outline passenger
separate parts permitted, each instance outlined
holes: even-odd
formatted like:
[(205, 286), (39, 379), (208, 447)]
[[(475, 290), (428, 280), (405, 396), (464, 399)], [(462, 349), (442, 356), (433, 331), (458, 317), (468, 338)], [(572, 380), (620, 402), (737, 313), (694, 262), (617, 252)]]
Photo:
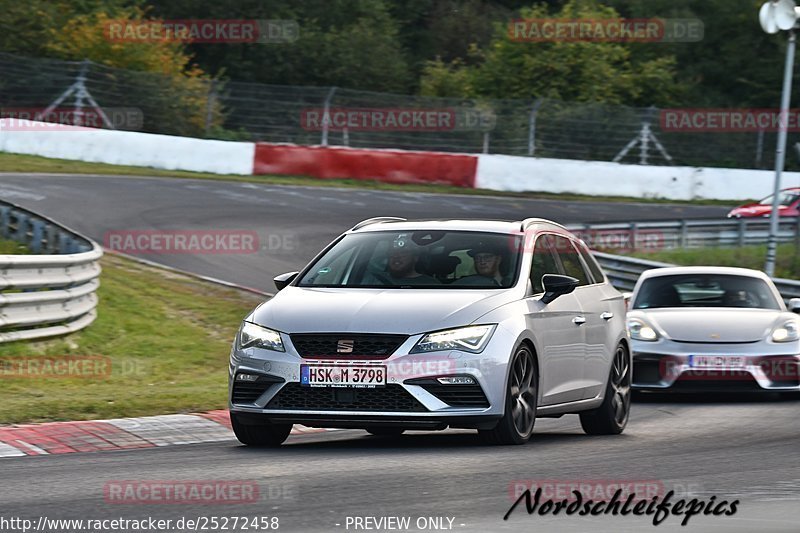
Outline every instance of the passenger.
[(475, 270), (476, 274), (464, 277), (456, 281), (455, 284), (464, 285), (491, 285), (499, 287), (508, 285), (508, 281), (503, 275), (501, 271), (501, 266), (503, 262), (503, 251), (501, 246), (491, 243), (481, 243), (467, 252), (469, 256), (473, 258)]

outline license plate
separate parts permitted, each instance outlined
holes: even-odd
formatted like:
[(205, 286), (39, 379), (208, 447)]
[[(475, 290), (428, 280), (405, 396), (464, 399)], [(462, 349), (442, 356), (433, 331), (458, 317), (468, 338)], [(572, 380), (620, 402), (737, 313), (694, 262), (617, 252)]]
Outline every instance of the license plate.
[(696, 368), (700, 367), (705, 368), (715, 368), (719, 369), (740, 368), (745, 367), (745, 358), (741, 356), (721, 356), (699, 355), (691, 355), (689, 361), (691, 367)]
[(382, 387), (386, 385), (387, 373), (387, 366), (356, 366), (334, 365), (301, 365), (301, 385), (312, 387), (333, 387), (366, 388)]

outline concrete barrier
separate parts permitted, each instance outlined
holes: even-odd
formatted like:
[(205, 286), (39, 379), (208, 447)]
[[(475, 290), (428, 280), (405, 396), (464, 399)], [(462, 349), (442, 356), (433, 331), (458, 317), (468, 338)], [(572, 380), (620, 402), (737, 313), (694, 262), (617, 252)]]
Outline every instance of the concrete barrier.
[(170, 170), (180, 170), (226, 174), (252, 175), (255, 149), (254, 143), (210, 140), (146, 133), (70, 127), (31, 121), (29, 128), (17, 126), (14, 130), (0, 127), (0, 151), (90, 162), (149, 167)]
[[(682, 166), (649, 166), (622, 164), (609, 162), (535, 158), (499, 155), (479, 155), (475, 187), (485, 189), (507, 191), (536, 191), (556, 193), (578, 193), (590, 195), (604, 195), (627, 196), (637, 198), (659, 198), (685, 200), (701, 199), (740, 200), (750, 198), (761, 198), (772, 193), (774, 172), (761, 170), (686, 167)], [(782, 188), (800, 185), (800, 173), (788, 172), (783, 174)]]

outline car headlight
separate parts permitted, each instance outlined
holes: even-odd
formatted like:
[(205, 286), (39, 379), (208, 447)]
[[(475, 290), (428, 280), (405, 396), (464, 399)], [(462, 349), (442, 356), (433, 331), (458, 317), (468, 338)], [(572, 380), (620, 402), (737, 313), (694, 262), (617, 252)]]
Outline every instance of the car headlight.
[(772, 332), (771, 337), (774, 342), (786, 342), (797, 341), (800, 337), (800, 323), (796, 320), (788, 320), (783, 324), (774, 328)]
[(427, 333), (414, 347), (409, 353), (421, 353), (453, 349), (476, 353), (481, 352), (485, 347), (492, 334), (495, 329), (496, 325), (480, 325)]
[(237, 340), (237, 344), (239, 349), (254, 347), (283, 352), (285, 351), (280, 334), (276, 331), (248, 322), (243, 322), (238, 333)]
[(627, 323), (628, 331), (631, 339), (643, 341), (654, 341), (658, 340), (658, 335), (655, 330), (655, 329), (642, 320), (638, 319), (629, 319)]

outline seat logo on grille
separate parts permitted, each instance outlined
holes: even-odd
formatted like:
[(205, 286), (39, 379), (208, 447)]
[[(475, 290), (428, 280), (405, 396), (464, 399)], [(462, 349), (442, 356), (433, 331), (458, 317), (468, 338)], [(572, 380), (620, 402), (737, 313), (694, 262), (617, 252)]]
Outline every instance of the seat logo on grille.
[(338, 340), (337, 345), (337, 353), (352, 353), (354, 349), (354, 340), (346, 340)]

